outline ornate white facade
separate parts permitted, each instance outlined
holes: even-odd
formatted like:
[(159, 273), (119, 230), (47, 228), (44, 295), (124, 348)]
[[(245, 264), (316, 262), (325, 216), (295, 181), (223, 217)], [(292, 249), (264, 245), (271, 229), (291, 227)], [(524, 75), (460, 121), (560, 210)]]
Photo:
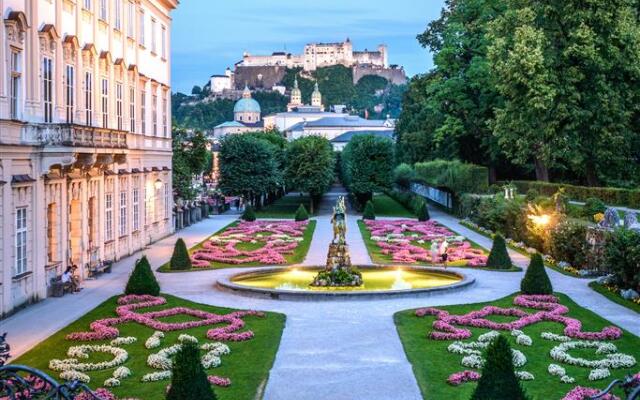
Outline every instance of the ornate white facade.
[(0, 316), (26, 303), (46, 297), (51, 279), (60, 274), (67, 265), (77, 264), (81, 280), (87, 276), (87, 266), (101, 260), (114, 260), (131, 254), (173, 231), (172, 220), (170, 69), (170, 13), (178, 4), (178, 0), (0, 0), (0, 168)]
[(348, 38), (344, 42), (334, 43), (312, 43), (305, 45), (303, 54), (293, 54), (282, 52), (275, 52), (271, 55), (252, 55), (246, 52), (243, 56), (243, 60), (237, 65), (246, 66), (284, 66), (288, 68), (302, 68), (306, 71), (313, 71), (320, 67), (325, 67), (340, 64), (349, 67), (357, 65), (370, 65), (382, 68), (389, 68), (387, 45), (379, 45), (376, 51), (354, 51), (352, 43)]

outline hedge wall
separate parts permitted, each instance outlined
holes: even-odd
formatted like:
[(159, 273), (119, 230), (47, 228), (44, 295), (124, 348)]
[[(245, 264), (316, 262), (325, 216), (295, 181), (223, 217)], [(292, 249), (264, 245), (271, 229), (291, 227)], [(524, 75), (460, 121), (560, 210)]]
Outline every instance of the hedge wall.
[(489, 175), (488, 168), (478, 165), (465, 163), (458, 161), (435, 160), (435, 161), (417, 163), (414, 165), (417, 180), (434, 187), (445, 187), (457, 194), (466, 193), (487, 193), (489, 184)]
[(534, 189), (542, 195), (551, 196), (561, 187), (565, 188), (566, 195), (572, 200), (581, 201), (585, 201), (590, 198), (598, 198), (608, 205), (625, 206), (635, 208), (640, 208), (640, 190), (635, 190), (619, 188), (601, 187), (590, 187), (565, 184), (536, 181), (513, 181), (520, 193), (525, 193), (530, 189)]

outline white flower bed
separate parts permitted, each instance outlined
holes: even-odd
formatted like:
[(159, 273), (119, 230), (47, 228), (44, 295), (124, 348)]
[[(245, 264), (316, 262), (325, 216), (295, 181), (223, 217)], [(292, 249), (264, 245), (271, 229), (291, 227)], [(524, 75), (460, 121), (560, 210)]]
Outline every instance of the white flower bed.
[(109, 378), (105, 380), (103, 384), (106, 387), (116, 387), (121, 385), (121, 381), (115, 378)]
[(112, 346), (116, 346), (127, 345), (135, 343), (137, 341), (137, 337), (119, 337), (114, 339), (110, 342), (111, 347)]
[(599, 369), (595, 369), (591, 370), (588, 379), (592, 381), (599, 380), (601, 380), (607, 378), (611, 375), (610, 370), (607, 368), (597, 368)]
[(72, 370), (65, 370), (60, 374), (60, 378), (66, 381), (71, 381), (76, 380), (84, 383), (88, 383), (90, 382), (90, 378), (88, 375), (78, 371)]
[(572, 340), (569, 336), (560, 335), (550, 332), (541, 332), (541, 337), (546, 340), (562, 342), (568, 342)]
[[(67, 354), (70, 358), (62, 360), (56, 359), (49, 360), (49, 368), (55, 371), (75, 371), (79, 372), (94, 371), (114, 368), (126, 362), (128, 358), (128, 352), (124, 349), (108, 345), (82, 345), (78, 346), (73, 346), (68, 349)], [(77, 359), (88, 359), (91, 352), (108, 353), (115, 357), (110, 361), (106, 361), (95, 363), (81, 363)]]
[(194, 343), (198, 343), (198, 339), (196, 337), (186, 334), (181, 334), (180, 336), (179, 334), (178, 341), (181, 343), (185, 343), (189, 342)]
[[(490, 331), (479, 336), (477, 341), (468, 342), (456, 341), (448, 346), (447, 350), (452, 353), (457, 354), (464, 355), (461, 361), (461, 365), (470, 368), (479, 369), (484, 365), (485, 361), (482, 355), (482, 351), (487, 348), (493, 339), (494, 339), (501, 334), (496, 331)], [(515, 367), (521, 367), (526, 364), (527, 360), (526, 356), (520, 351), (512, 348), (512, 359)], [(530, 340), (530, 338), (520, 331), (518, 337), (524, 336)]]
[(516, 371), (515, 374), (518, 379), (527, 381), (532, 380), (534, 380), (534, 376), (532, 373), (525, 371)]
[(123, 379), (130, 376), (132, 374), (129, 368), (125, 367), (126, 366), (122, 366), (117, 368), (116, 369), (113, 373), (113, 377), (117, 379)]
[(145, 347), (148, 349), (158, 348), (161, 344), (161, 339), (165, 336), (163, 332), (159, 331), (155, 331), (153, 335), (148, 338), (145, 343)]
[[(593, 369), (608, 368), (618, 369), (631, 367), (636, 364), (636, 359), (630, 355), (619, 353), (614, 353), (617, 349), (614, 344), (594, 341), (571, 341), (562, 343), (554, 347), (550, 352), (551, 357), (555, 360), (567, 364), (574, 365)], [(605, 355), (605, 358), (597, 360), (590, 360), (578, 357), (574, 357), (569, 354), (570, 349), (593, 348), (597, 349), (595, 354)]]
[[(178, 353), (182, 347), (182, 343), (197, 341), (195, 337), (188, 335), (180, 335), (178, 339), (181, 343), (170, 346), (161, 350), (157, 353), (149, 355), (147, 359), (147, 365), (153, 368), (163, 370), (160, 372), (155, 372), (147, 374), (142, 377), (142, 382), (153, 382), (161, 380), (170, 379), (171, 375), (172, 362), (171, 357)], [(203, 344), (200, 348), (207, 352), (201, 359), (202, 366), (206, 369), (215, 368), (221, 365), (221, 356), (230, 353), (230, 348), (225, 344), (217, 342)]]
[(171, 370), (167, 370), (169, 371), (162, 371), (149, 373), (144, 375), (141, 380), (143, 382), (154, 382), (164, 380), (171, 379), (172, 375)]

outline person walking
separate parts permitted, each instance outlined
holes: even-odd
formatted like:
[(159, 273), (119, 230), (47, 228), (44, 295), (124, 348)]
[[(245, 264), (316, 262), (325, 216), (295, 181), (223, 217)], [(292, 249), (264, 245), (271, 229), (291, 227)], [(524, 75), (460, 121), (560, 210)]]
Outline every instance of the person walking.
[(444, 238), (440, 246), (439, 251), (443, 264), (443, 266), (446, 270), (447, 264), (448, 256), (447, 252), (449, 245), (446, 239), (447, 238)]

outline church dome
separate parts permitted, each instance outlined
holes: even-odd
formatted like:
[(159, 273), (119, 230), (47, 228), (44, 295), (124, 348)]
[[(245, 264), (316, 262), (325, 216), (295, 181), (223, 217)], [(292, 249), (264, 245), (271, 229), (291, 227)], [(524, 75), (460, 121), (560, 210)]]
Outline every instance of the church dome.
[(242, 98), (235, 103), (234, 109), (234, 113), (239, 113), (250, 112), (261, 113), (261, 108), (258, 102), (252, 98), (246, 99), (248, 98)]

